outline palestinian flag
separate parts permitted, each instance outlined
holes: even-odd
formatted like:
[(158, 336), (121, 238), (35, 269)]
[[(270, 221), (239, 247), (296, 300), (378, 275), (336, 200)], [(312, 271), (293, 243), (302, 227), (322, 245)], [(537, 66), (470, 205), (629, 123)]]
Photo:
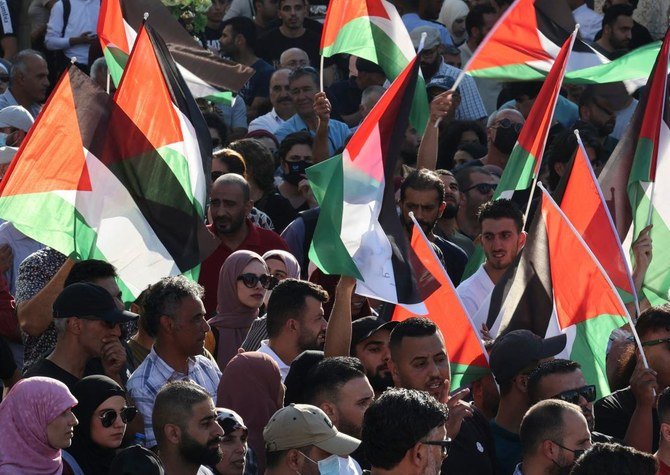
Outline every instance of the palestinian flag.
[[(451, 281), (420, 226), (414, 221), (411, 243), (412, 249), (424, 266), (436, 279), (441, 287), (428, 297), (424, 303), (428, 312), (427, 316), (439, 327), (444, 338), (451, 369), (451, 390), (469, 385), (473, 381), (490, 372), (486, 350), (483, 345), (478, 332), (464, 308)], [(391, 320), (402, 321), (415, 315), (401, 306), (396, 306)]]
[(653, 244), (653, 257), (644, 278), (640, 298), (646, 297), (652, 305), (661, 305), (670, 301), (670, 273), (667, 263), (670, 259), (670, 189), (666, 186), (670, 175), (670, 112), (667, 107), (668, 95), (667, 73), (670, 50), (670, 33), (667, 33), (646, 90), (639, 103), (633, 120), (608, 161), (599, 178), (602, 190), (613, 217), (625, 250), (630, 251), (630, 259), (634, 267), (634, 260), (631, 248), (632, 243), (649, 223), (653, 225), (650, 234)]
[(140, 28), (144, 21), (144, 13), (150, 14), (147, 21), (164, 40), (172, 55), (193, 96), (197, 98), (211, 96), (216, 100), (224, 90), (238, 91), (255, 72), (252, 68), (223, 59), (200, 45), (179, 23), (159, 0), (102, 0), (99, 17), (97, 31), (113, 82), (118, 86), (125, 65)]
[[(392, 81), (400, 75), (415, 55), (413, 44), (408, 32), (400, 16), (394, 6), (386, 0), (331, 0), (327, 10), (320, 45), (322, 57), (330, 57), (339, 53), (351, 54), (368, 60), (380, 66), (384, 71), (388, 79)], [(414, 92), (414, 100), (409, 121), (421, 135), (424, 131), (429, 115), (428, 100), (423, 77), (419, 73), (417, 86)]]
[(597, 386), (598, 398), (609, 394), (606, 370), (606, 351), (611, 331), (627, 323), (627, 311), (613, 284), (584, 240), (543, 187), (541, 205), (529, 230), (529, 238), (515, 268), (511, 269), (494, 288), (489, 315), (489, 323), (495, 334), (503, 333), (518, 329), (527, 329), (542, 337), (548, 337), (563, 333), (567, 335), (567, 345), (561, 356), (581, 363), (586, 381)]
[(582, 237), (602, 266), (612, 282), (623, 295), (624, 300), (637, 300), (636, 294), (631, 274), (615, 227), (596, 177), (594, 173), (589, 159), (577, 131), (576, 133), (578, 144), (576, 152), (559, 184), (554, 197), (568, 219)]
[(307, 176), (321, 209), (309, 252), (309, 259), (326, 274), (348, 275), (358, 278), (357, 293), (389, 302), (415, 306), (416, 313), (425, 314), (425, 308), (422, 303), (439, 285), (412, 252), (407, 235), (396, 211), (393, 183), (394, 172), (400, 148), (408, 122), (408, 117), (419, 67), (419, 56), (415, 56), (380, 99), (351, 138), (343, 153), (307, 169)]
[[(473, 76), (494, 79), (502, 81), (515, 81), (542, 80), (547, 75), (558, 56), (561, 45), (565, 43), (575, 28), (575, 22), (570, 9), (566, 2), (551, 0), (517, 0), (506, 11), (477, 49), (464, 69)], [(656, 43), (635, 50), (614, 61), (610, 61), (582, 40), (577, 39), (574, 43), (566, 72), (565, 82), (578, 84), (601, 83), (646, 79), (660, 45)]]

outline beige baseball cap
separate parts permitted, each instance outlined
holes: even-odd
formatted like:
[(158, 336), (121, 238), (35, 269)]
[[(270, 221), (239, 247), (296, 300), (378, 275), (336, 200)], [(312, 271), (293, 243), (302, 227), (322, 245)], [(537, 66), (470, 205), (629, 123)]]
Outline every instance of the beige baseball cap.
[(277, 411), (272, 417), (264, 429), (263, 434), (267, 450), (271, 452), (293, 449), (313, 445), (331, 454), (346, 457), (358, 448), (360, 440), (339, 432), (325, 413), (319, 408), (311, 405), (301, 404), (292, 404)]

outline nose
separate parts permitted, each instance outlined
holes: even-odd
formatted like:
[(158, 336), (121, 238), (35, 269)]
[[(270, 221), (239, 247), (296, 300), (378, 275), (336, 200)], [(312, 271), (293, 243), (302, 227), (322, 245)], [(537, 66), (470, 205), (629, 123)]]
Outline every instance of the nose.
[(123, 421), (119, 414), (117, 414), (117, 416), (114, 422), (114, 427), (120, 429), (125, 427), (126, 425)]
[(79, 422), (75, 415), (71, 412), (70, 414), (71, 416), (70, 425), (73, 427), (77, 426), (79, 423)]
[(203, 316), (202, 320), (203, 330), (205, 333), (210, 331), (211, 329), (211, 328), (204, 316)]

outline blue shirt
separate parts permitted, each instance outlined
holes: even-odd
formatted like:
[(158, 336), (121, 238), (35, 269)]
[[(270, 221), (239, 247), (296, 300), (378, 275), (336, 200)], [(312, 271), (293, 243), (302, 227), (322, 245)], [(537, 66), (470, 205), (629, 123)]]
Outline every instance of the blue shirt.
[[(343, 147), (347, 138), (351, 135), (351, 130), (345, 123), (331, 119), (328, 124), (328, 139), (329, 155), (334, 156), (337, 150)], [(280, 143), (288, 135), (295, 132), (304, 131), (308, 131), (313, 137), (316, 133), (311, 130), (298, 114), (295, 114), (277, 129), (274, 135)]]

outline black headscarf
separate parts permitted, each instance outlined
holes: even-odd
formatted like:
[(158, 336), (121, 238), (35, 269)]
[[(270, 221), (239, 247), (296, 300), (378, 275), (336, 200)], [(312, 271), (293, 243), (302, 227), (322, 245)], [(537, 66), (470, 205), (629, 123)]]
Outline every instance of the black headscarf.
[(81, 379), (74, 387), (72, 392), (79, 402), (73, 411), (79, 422), (75, 429), (71, 447), (66, 451), (74, 457), (85, 475), (108, 474), (111, 463), (116, 453), (116, 449), (102, 448), (91, 439), (91, 422), (97, 408), (105, 401), (111, 397), (118, 396), (125, 398), (126, 393), (117, 383), (110, 378), (102, 375), (93, 375)]

